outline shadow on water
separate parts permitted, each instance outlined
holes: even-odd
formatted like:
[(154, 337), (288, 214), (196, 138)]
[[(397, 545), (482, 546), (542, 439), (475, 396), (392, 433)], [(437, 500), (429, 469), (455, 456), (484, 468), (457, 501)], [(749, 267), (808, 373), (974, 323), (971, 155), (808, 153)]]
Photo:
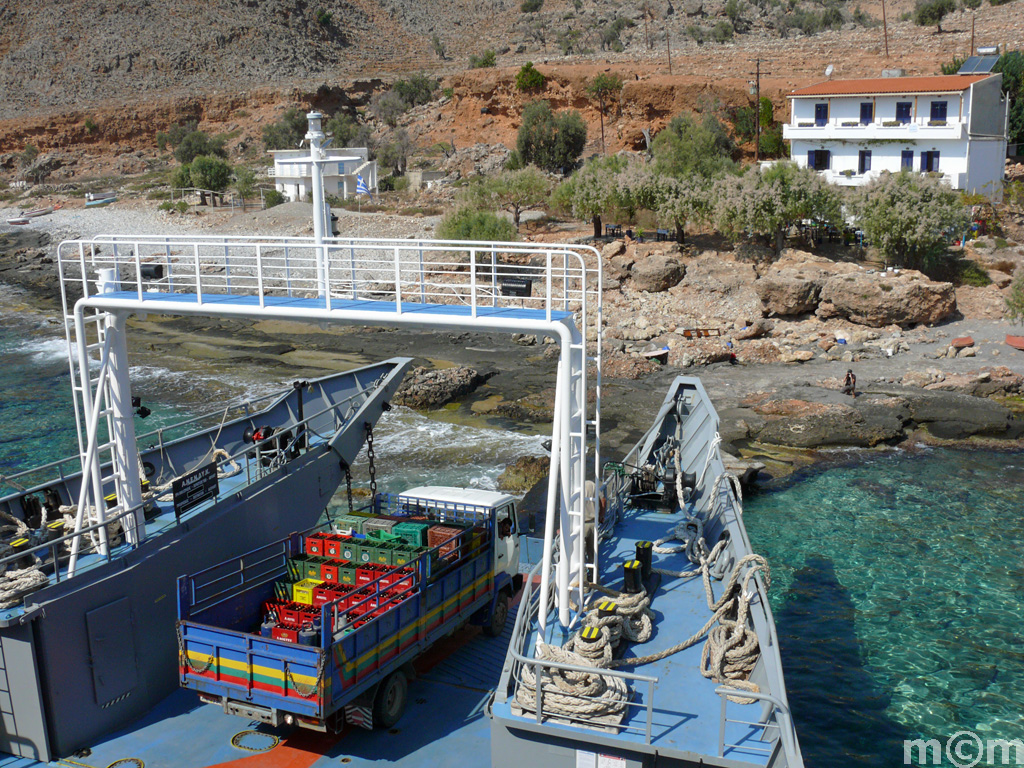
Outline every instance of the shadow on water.
[(885, 712), (891, 698), (890, 692), (880, 688), (864, 668), (862, 649), (855, 631), (855, 607), (846, 589), (839, 583), (831, 559), (812, 555), (796, 574), (780, 611), (775, 614), (789, 700), (807, 766), (852, 765), (891, 765), (902, 761), (903, 739), (914, 738), (900, 726), (887, 718)]

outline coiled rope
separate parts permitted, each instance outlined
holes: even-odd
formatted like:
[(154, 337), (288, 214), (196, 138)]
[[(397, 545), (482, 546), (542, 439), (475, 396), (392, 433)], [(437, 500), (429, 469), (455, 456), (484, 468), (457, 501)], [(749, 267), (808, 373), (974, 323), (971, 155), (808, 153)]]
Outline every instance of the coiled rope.
[[(579, 672), (541, 666), (539, 683), (543, 696), (542, 706), (544, 713), (576, 719), (616, 718), (624, 714), (629, 693), (625, 680), (620, 677), (600, 674), (595, 667), (595, 672)], [(536, 652), (537, 660), (581, 666), (594, 666), (591, 660), (579, 654), (554, 645), (538, 642)], [(533, 710), (536, 706), (536, 696), (538, 684), (534, 666), (527, 663), (522, 666), (521, 680), (516, 692), (516, 700), (524, 709)]]
[(610, 667), (614, 650), (624, 638), (635, 643), (646, 643), (653, 634), (653, 613), (649, 608), (650, 598), (646, 590), (633, 594), (613, 590), (593, 585), (589, 585), (614, 598), (614, 601), (602, 601), (588, 611), (583, 620), (583, 625), (562, 647), (567, 651), (574, 652), (587, 659), (593, 666)]

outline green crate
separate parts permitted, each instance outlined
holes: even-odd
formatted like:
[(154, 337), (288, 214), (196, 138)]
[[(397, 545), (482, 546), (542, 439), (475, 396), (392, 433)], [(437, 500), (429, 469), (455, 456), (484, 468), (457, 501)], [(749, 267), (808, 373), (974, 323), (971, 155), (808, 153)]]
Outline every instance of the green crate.
[(340, 564), (338, 569), (339, 577), (339, 584), (355, 585), (356, 577), (356, 569), (354, 565), (340, 566)]
[(366, 532), (367, 539), (376, 542), (390, 542), (402, 541), (401, 537), (385, 530), (377, 528), (379, 529), (371, 529)]
[(364, 544), (359, 545), (357, 557), (352, 561), (358, 564), (373, 563), (377, 562), (376, 557), (376, 546)]
[(394, 554), (395, 550), (394, 546), (389, 542), (379, 542), (375, 544), (375, 558), (373, 562), (385, 565), (393, 565)]
[(287, 561), (287, 577), (290, 582), (300, 581), (306, 577), (305, 573), (306, 557), (301, 555), (300, 557), (289, 558)]
[(355, 541), (347, 541), (341, 543), (341, 549), (342, 559), (355, 563), (360, 561), (359, 558), (362, 547), (363, 546)]
[(350, 530), (355, 533), (362, 533), (362, 524), (366, 518), (354, 515), (346, 515), (336, 520), (335, 524), (338, 529), (342, 531)]
[(286, 580), (277, 580), (274, 585), (274, 599), (280, 601), (289, 602), (292, 600), (293, 592), (293, 586), (294, 582)]
[(306, 556), (302, 579), (321, 579), (321, 568), (324, 563), (329, 563), (334, 562), (330, 559), (325, 557), (315, 556)]
[(425, 548), (402, 543), (392, 551), (392, 565), (400, 566), (405, 565), (416, 560), (425, 550)]
[(396, 534), (409, 544), (420, 547), (426, 546), (427, 542), (427, 531), (430, 527), (427, 523), (413, 522), (403, 522), (395, 525), (392, 529), (392, 533)]

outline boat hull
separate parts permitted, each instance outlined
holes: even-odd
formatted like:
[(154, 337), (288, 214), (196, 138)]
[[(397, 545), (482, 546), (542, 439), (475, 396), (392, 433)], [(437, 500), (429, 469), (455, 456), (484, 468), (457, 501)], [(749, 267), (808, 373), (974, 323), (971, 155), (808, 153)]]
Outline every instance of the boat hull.
[(1007, 335), (1004, 342), (1009, 346), (1016, 349), (1024, 351), (1024, 336), (1019, 336)]

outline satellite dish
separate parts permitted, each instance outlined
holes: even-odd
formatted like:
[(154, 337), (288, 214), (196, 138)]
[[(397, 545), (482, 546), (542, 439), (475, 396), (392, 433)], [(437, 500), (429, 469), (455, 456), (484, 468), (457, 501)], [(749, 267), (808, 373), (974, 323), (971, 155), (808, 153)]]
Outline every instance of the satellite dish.
[(826, 67), (825, 72), (825, 76), (829, 78), (831, 77), (834, 71), (834, 65), (830, 64)]

